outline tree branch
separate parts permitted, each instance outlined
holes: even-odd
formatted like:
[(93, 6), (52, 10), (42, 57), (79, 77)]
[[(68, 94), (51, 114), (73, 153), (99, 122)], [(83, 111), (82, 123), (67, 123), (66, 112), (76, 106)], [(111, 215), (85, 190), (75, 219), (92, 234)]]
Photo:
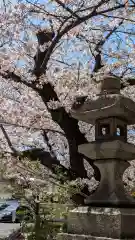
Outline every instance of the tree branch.
[[(58, 33), (52, 42), (50, 46), (50, 48), (49, 46), (46, 52), (45, 50), (44, 59), (40, 67), (40, 69), (38, 69), (38, 73), (39, 73), (38, 77), (44, 73), (45, 73), (47, 68), (47, 64), (54, 49), (57, 44), (64, 35), (69, 31), (75, 27), (88, 20), (91, 18), (102, 14), (111, 12), (118, 9), (126, 7), (125, 6), (125, 4), (120, 4), (117, 6), (110, 8), (107, 9), (99, 12), (97, 10), (100, 6), (109, 1), (104, 0), (103, 2), (103, 0), (99, 2), (88, 15), (81, 17), (68, 25), (62, 30), (60, 31), (58, 31)], [(130, 7), (134, 7), (134, 5), (130, 5)]]
[(61, 135), (65, 136), (65, 134), (61, 131), (56, 130), (48, 128), (44, 128), (34, 127), (23, 125), (21, 125), (9, 122), (3, 121), (0, 120), (0, 124), (8, 126), (11, 126), (20, 128), (24, 128), (28, 130), (33, 130), (37, 131), (37, 130), (49, 132), (49, 131), (55, 133), (61, 134)]
[(73, 16), (78, 19), (81, 18), (79, 16), (68, 7), (62, 2), (60, 0), (56, 0), (54, 1), (60, 5), (60, 6), (71, 14), (71, 16)]
[(125, 83), (121, 83), (121, 89), (122, 89), (129, 85), (132, 86), (134, 86), (135, 84), (135, 78), (128, 78), (130, 79), (125, 79)]
[(28, 87), (32, 88), (33, 90), (37, 91), (37, 89), (34, 83), (29, 83), (25, 81), (24, 81), (20, 78), (22, 77), (13, 72), (8, 71), (4, 72), (6, 73), (0, 72), (0, 76), (4, 78), (5, 79), (12, 79), (14, 82), (21, 83), (27, 86)]
[[(78, 177), (79, 175), (79, 173), (82, 177), (86, 177), (87, 175), (83, 165), (83, 161), (78, 152), (78, 144), (84, 143), (86, 140), (84, 136), (80, 131), (79, 129), (77, 120), (71, 118), (66, 112), (64, 108), (61, 108), (55, 111), (51, 110), (50, 109), (51, 116), (52, 114), (52, 119), (56, 122), (57, 122), (64, 132), (69, 142), (71, 157), (71, 168), (76, 172), (78, 172)], [(52, 100), (52, 99), (57, 101), (58, 99), (57, 95), (54, 90), (51, 84), (49, 83), (45, 84), (44, 83), (43, 89), (36, 89), (37, 93), (38, 92), (45, 104), (50, 100)], [(9, 78), (11, 78), (17, 82), (20, 82), (24, 84), (26, 83), (22, 81), (20, 77), (11, 73), (11, 75), (9, 72), (9, 74), (2, 76), (8, 79)], [(74, 139), (74, 145), (75, 147), (73, 151), (73, 142), (72, 135), (73, 137), (75, 133), (76, 137), (76, 138), (78, 142), (77, 145)], [(50, 168), (52, 164), (56, 163), (54, 160), (49, 162), (50, 166), (49, 164)], [(30, 83), (30, 86), (28, 86), (33, 88)], [(68, 127), (71, 126), (71, 129)], [(60, 123), (59, 121), (60, 119)]]
[(52, 155), (56, 157), (53, 150), (51, 145), (49, 141), (49, 139), (47, 135), (47, 132), (45, 131), (43, 131), (43, 134), (42, 134), (45, 142), (47, 145), (49, 149), (50, 153), (52, 153)]
[(101, 56), (102, 50), (101, 52), (101, 47), (103, 47), (103, 46), (110, 37), (119, 27), (120, 26), (123, 24), (124, 20), (123, 19), (119, 22), (118, 26), (116, 26), (107, 34), (105, 38), (100, 40), (98, 44), (96, 45), (95, 49), (97, 53), (95, 57), (95, 65), (93, 71), (94, 73), (99, 71), (103, 66), (102, 63)]
[(8, 145), (13, 152), (14, 155), (17, 155), (17, 151), (16, 150), (13, 146), (11, 141), (5, 129), (1, 123), (0, 126), (0, 127), (5, 138), (8, 144)]

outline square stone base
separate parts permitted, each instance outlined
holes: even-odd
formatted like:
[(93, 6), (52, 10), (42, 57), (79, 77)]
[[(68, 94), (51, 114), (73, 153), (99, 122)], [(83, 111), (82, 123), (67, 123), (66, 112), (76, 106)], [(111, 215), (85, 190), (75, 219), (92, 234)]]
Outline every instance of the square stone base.
[[(118, 239), (113, 239), (115, 238), (111, 239), (113, 238), (99, 237), (87, 235), (83, 235), (69, 234), (64, 233), (62, 234), (63, 233), (57, 235), (57, 240), (120, 240)], [(131, 240), (129, 239), (124, 239), (127, 240)]]
[[(80, 207), (70, 211), (70, 212), (68, 216), (67, 231), (67, 233), (75, 236), (76, 235), (82, 235), (89, 236), (89, 237), (90, 238), (86, 237), (83, 239), (96, 239), (100, 237), (104, 239), (108, 238), (115, 239), (135, 239), (135, 209), (127, 208), (114, 208), (84, 207)], [(66, 239), (70, 239), (79, 240), (84, 238), (70, 238), (70, 236)], [(90, 236), (95, 237), (96, 238), (91, 238)]]

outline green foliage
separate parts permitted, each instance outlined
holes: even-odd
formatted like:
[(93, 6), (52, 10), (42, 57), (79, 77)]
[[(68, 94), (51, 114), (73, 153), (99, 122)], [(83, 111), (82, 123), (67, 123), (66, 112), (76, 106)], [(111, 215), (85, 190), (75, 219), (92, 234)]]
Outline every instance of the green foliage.
[(131, 194), (131, 196), (135, 198), (135, 192), (134, 190)]
[[(62, 204), (56, 203), (39, 203), (39, 210), (38, 214), (35, 213), (32, 220), (26, 220), (26, 218), (22, 221), (22, 225), (23, 233), (25, 233), (26, 237), (27, 240), (50, 240), (55, 239), (56, 236), (58, 232), (64, 232), (66, 228), (66, 224), (66, 219), (69, 209), (73, 208), (73, 205)], [(65, 220), (65, 221), (61, 222), (55, 221), (59, 219), (64, 220)]]
[[(26, 237), (27, 240), (50, 240), (55, 239), (57, 233), (65, 230), (66, 226), (66, 220), (69, 209), (73, 208), (73, 204), (71, 200), (71, 195), (74, 194), (79, 193), (82, 187), (80, 184), (79, 180), (73, 181), (69, 181), (66, 174), (59, 167), (57, 170), (55, 175), (53, 175), (38, 162), (32, 162), (28, 159), (24, 158), (17, 158), (15, 166), (9, 168), (5, 166), (4, 167), (5, 174), (3, 171), (2, 173), (7, 177), (8, 181), (11, 179), (10, 184), (10, 190), (13, 194), (13, 198), (20, 200), (21, 205), (28, 207), (29, 211), (17, 210), (17, 218), (21, 223), (22, 227), (22, 231)], [(52, 184), (52, 189), (50, 192), (50, 187)]]

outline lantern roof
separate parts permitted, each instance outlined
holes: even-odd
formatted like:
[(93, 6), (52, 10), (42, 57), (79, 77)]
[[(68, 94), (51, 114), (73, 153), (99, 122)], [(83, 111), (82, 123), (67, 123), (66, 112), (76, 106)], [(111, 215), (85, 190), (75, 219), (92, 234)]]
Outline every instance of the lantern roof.
[(121, 86), (120, 82), (120, 78), (117, 77), (112, 75), (107, 75), (102, 79), (102, 83), (100, 87), (100, 92), (97, 96), (97, 99), (93, 100), (88, 99), (81, 104), (74, 104), (71, 110), (71, 115), (75, 118), (82, 121), (92, 124), (95, 124), (96, 119), (100, 119), (110, 117), (117, 117), (122, 119), (126, 121), (128, 125), (130, 125), (135, 124), (135, 102), (128, 98), (120, 94), (120, 86)]

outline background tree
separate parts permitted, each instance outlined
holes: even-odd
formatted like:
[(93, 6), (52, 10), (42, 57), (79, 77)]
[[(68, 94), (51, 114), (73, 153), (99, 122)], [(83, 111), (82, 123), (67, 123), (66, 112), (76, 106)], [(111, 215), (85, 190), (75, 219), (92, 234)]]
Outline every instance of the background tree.
[[(16, 218), (20, 223), (22, 232), (28, 240), (46, 240), (55, 239), (57, 233), (64, 230), (66, 227), (66, 219), (68, 211), (76, 206), (74, 204), (71, 200), (71, 196), (76, 193), (80, 193), (83, 186), (81, 179), (79, 179), (72, 181), (67, 180), (60, 168), (57, 170), (57, 174), (53, 174), (38, 161), (32, 162), (29, 159), (20, 157), (18, 158), (11, 156), (1, 155), (0, 158), (1, 168), (0, 170), (2, 178), (8, 183), (6, 189), (11, 192), (12, 198), (16, 198), (20, 202), (21, 208), (16, 211)], [(63, 179), (63, 183), (61, 184), (60, 178)]]
[[(35, 1), (25, 0), (12, 2), (5, 0), (1, 6), (0, 17), (0, 30), (1, 34), (0, 47), (0, 83), (1, 95), (0, 99), (1, 109), (1, 149), (14, 155), (17, 156), (22, 149), (31, 149), (31, 151), (25, 151), (25, 156), (27, 155), (33, 159), (39, 158), (44, 165), (55, 172), (55, 166), (62, 165), (64, 170), (67, 169), (67, 173), (70, 179), (74, 179), (78, 177), (91, 179), (93, 175), (92, 168), (94, 169), (94, 176), (97, 181), (101, 180), (98, 169), (93, 164), (91, 160), (78, 153), (78, 145), (93, 139), (94, 135), (94, 129), (93, 127), (73, 119), (70, 114), (70, 109), (74, 101), (76, 96), (87, 96), (92, 99), (97, 91), (96, 86), (103, 73), (112, 73), (122, 77), (121, 84), (123, 93), (134, 99), (134, 71), (135, 67), (134, 58), (135, 46), (134, 37), (135, 33), (134, 28), (135, 1), (104, 0), (88, 1), (83, 0), (71, 1), (61, 0), (47, 1), (43, 2), (42, 0)], [(134, 140), (133, 131), (129, 131), (129, 142)], [(86, 188), (85, 193), (89, 192)], [(130, 129), (133, 130), (134, 126)]]

